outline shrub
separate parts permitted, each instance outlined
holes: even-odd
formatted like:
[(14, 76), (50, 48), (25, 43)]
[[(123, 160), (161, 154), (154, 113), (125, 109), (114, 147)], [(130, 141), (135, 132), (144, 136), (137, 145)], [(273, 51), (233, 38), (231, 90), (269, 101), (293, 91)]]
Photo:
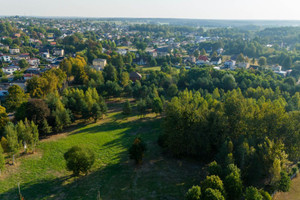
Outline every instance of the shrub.
[(78, 176), (81, 172), (87, 174), (87, 173), (90, 169), (94, 163), (95, 159), (95, 155), (94, 154), (91, 150), (86, 148), (84, 149), (80, 147), (76, 146), (75, 146), (71, 148), (64, 154), (64, 157), (67, 163), (67, 168), (69, 171), (73, 171), (74, 176)]
[(135, 160), (136, 164), (140, 164), (141, 163), (144, 156), (144, 152), (146, 151), (146, 144), (142, 141), (140, 137), (136, 137), (132, 145), (129, 149), (130, 158)]
[(192, 188), (190, 188), (187, 192), (185, 196), (185, 200), (200, 200), (201, 192), (201, 188), (198, 186), (192, 186)]

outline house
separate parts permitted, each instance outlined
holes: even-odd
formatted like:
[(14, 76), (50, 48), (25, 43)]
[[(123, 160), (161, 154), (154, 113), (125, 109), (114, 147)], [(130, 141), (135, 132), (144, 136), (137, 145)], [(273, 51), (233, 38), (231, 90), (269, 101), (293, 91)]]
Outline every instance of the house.
[(64, 56), (64, 49), (54, 49), (53, 52), (54, 57), (55, 56), (59, 56), (60, 57)]
[(209, 63), (209, 60), (207, 56), (201, 55), (198, 57), (198, 61), (196, 63), (197, 65), (201, 65)]
[(138, 65), (146, 65), (147, 63), (147, 61), (146, 61), (142, 58), (136, 61), (137, 66)]
[(136, 80), (141, 80), (142, 76), (140, 73), (136, 72), (131, 72), (130, 75), (130, 81), (131, 79), (134, 83)]
[(94, 59), (93, 62), (93, 66), (92, 67), (97, 70), (99, 70), (97, 71), (103, 70), (107, 63), (106, 59), (102, 59), (98, 58), (99, 59)]
[(18, 60), (25, 59), (25, 60), (29, 60), (30, 58), (30, 57), (29, 53), (23, 53), (25, 54), (21, 54), (18, 56)]
[(16, 33), (15, 32), (14, 37), (18, 38), (22, 36), (21, 35), (20, 33)]
[(24, 80), (26, 81), (31, 79), (35, 76), (37, 76), (37, 74), (32, 74), (26, 73), (28, 74), (24, 74)]
[(127, 50), (125, 49), (117, 49), (117, 53), (124, 56), (125, 55), (127, 54)]
[(168, 53), (173, 51), (173, 49), (171, 49), (168, 47), (161, 47), (156, 49), (158, 55), (161, 56), (169, 56), (170, 54), (171, 53)]
[(24, 74), (40, 74), (41, 72), (40, 73), (40, 68), (31, 67), (31, 68), (26, 69), (24, 72)]
[(282, 70), (282, 66), (278, 65), (273, 65), (272, 67), (272, 71), (277, 72), (275, 71), (280, 72)]
[(156, 57), (158, 56), (157, 52), (154, 48), (153, 50), (148, 50), (146, 51), (150, 56), (155, 58)]
[(13, 73), (14, 72), (19, 70), (21, 69), (17, 66), (8, 66), (10, 67), (6, 67), (2, 68), (2, 69), (5, 74), (12, 75)]
[(220, 56), (223, 52), (225, 50), (223, 48), (219, 48), (218, 50), (217, 48), (217, 52)]
[(217, 65), (218, 65), (222, 63), (222, 58), (220, 57), (214, 57), (212, 58), (211, 58), (210, 62), (212, 63), (210, 64)]
[(0, 58), (1, 60), (2, 58), (3, 62), (10, 62), (11, 61), (11, 57), (7, 55), (2, 55)]
[(238, 63), (237, 65), (239, 68), (248, 69), (250, 66), (251, 65), (247, 62), (240, 62), (242, 63)]
[(224, 68), (227, 69), (229, 69), (234, 70), (235, 68), (236, 61), (232, 60), (227, 60), (224, 64)]
[(40, 60), (37, 58), (31, 58), (33, 59), (29, 59), (28, 62), (31, 66), (38, 66), (40, 64)]
[(49, 52), (45, 52), (43, 53), (42, 54), (42, 58), (47, 58), (45, 59), (50, 58), (50, 56)]
[(11, 48), (13, 49), (9, 49), (9, 53), (12, 54), (19, 54), (20, 53), (20, 49), (16, 48)]
[(0, 43), (0, 50), (7, 50), (8, 51), (9, 50), (9, 46), (5, 45), (4, 45)]

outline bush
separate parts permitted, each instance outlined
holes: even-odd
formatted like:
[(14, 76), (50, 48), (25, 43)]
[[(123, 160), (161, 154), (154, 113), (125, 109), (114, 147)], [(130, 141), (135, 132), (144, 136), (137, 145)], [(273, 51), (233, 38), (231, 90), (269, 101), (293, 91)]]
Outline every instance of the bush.
[(84, 149), (80, 147), (76, 146), (75, 146), (70, 149), (64, 154), (64, 157), (67, 163), (67, 168), (69, 171), (73, 171), (73, 173), (76, 177), (77, 176), (81, 173), (83, 173), (87, 174), (87, 173), (90, 169), (94, 163), (95, 159), (95, 155), (94, 154), (91, 150), (86, 148)]
[(209, 188), (205, 190), (204, 195), (204, 200), (225, 200), (225, 199), (221, 192), (218, 190), (210, 188)]
[(198, 186), (192, 186), (192, 188), (190, 188), (187, 192), (185, 196), (185, 200), (200, 200), (201, 192), (201, 188)]
[(279, 192), (280, 191), (285, 192), (289, 191), (291, 183), (291, 180), (287, 173), (283, 171), (283, 172), (280, 173), (281, 178), (280, 179), (278, 187)]
[(142, 160), (144, 156), (144, 152), (146, 151), (146, 144), (142, 141), (140, 137), (136, 137), (132, 145), (129, 149), (130, 158), (135, 160), (136, 164), (141, 164)]

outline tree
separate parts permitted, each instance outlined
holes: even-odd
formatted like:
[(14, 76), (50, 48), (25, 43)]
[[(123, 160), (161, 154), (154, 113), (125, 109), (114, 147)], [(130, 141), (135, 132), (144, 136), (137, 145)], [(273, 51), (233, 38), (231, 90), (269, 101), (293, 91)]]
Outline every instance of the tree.
[(145, 113), (146, 111), (147, 106), (146, 108), (146, 104), (145, 100), (142, 99), (138, 101), (137, 104), (137, 109), (139, 112), (142, 117)]
[(237, 87), (237, 84), (233, 75), (231, 74), (227, 74), (223, 76), (222, 80), (223, 86), (225, 90), (232, 90)]
[(50, 126), (49, 125), (46, 119), (45, 118), (40, 126), (40, 131), (41, 135), (47, 135), (51, 133), (52, 131), (52, 127)]
[(23, 69), (29, 67), (29, 64), (27, 60), (23, 59), (21, 59), (20, 61), (19, 59), (18, 65), (19, 63), (19, 67)]
[(14, 157), (15, 155), (18, 151), (19, 150), (18, 137), (17, 131), (15, 127), (12, 123), (8, 123), (4, 128), (5, 138), (6, 136), (8, 146), (8, 150), (12, 157), (13, 163), (14, 165)]
[(88, 148), (83, 148), (76, 146), (74, 146), (68, 150), (64, 155), (64, 159), (65, 159), (67, 164), (67, 168), (70, 172), (71, 170), (75, 176), (79, 176), (80, 173), (85, 173), (86, 175), (91, 168), (95, 161), (95, 156), (93, 152)]
[(208, 170), (207, 168), (209, 175), (213, 175), (220, 176), (222, 175), (222, 167), (215, 161), (211, 162), (208, 166)]
[(123, 105), (123, 113), (124, 115), (128, 115), (131, 114), (132, 110), (130, 102), (127, 100), (126, 101)]
[(244, 56), (241, 52), (241, 54), (239, 54), (236, 60), (238, 63), (246, 61), (245, 60)]
[(284, 171), (283, 170), (280, 174), (281, 177), (279, 182), (278, 189), (280, 191), (284, 192), (288, 192), (290, 188), (291, 182), (291, 180), (287, 173)]
[(5, 167), (5, 158), (3, 152), (2, 146), (0, 144), (0, 176)]
[(198, 58), (200, 55), (200, 54), (199, 50), (195, 50), (194, 53), (194, 57)]
[(207, 176), (205, 180), (203, 182), (202, 180), (201, 186), (203, 194), (208, 188), (219, 190), (222, 194), (223, 195), (225, 196), (225, 192), (222, 180), (218, 177), (220, 176), (212, 175), (211, 176)]
[(187, 192), (185, 195), (185, 200), (200, 200), (201, 192), (201, 188), (198, 186), (192, 186)]
[(252, 187), (249, 187), (247, 188), (244, 196), (245, 198), (245, 200), (263, 200), (263, 196), (260, 193), (257, 188), (250, 186)]
[(5, 127), (9, 120), (8, 116), (6, 112), (6, 109), (4, 107), (0, 106), (0, 130), (1, 130)]
[(236, 200), (240, 199), (241, 195), (242, 195), (243, 185), (242, 181), (240, 177), (240, 174), (236, 173), (229, 173), (231, 174), (227, 175), (224, 181), (224, 186), (227, 194), (228, 194), (227, 198), (232, 200)]
[(218, 54), (215, 50), (212, 55), (212, 58), (218, 57)]
[(91, 110), (92, 116), (93, 117), (95, 122), (98, 122), (96, 121), (102, 117), (102, 114), (100, 106), (99, 107), (98, 103), (94, 103)]
[(207, 188), (204, 192), (203, 196), (205, 197), (202, 199), (207, 200), (225, 200), (224, 196), (222, 194), (219, 190), (210, 188)]
[(168, 87), (167, 92), (168, 96), (171, 97), (175, 96), (178, 92), (178, 89), (176, 84), (172, 84)]
[(157, 114), (160, 113), (158, 114), (162, 113), (163, 109), (163, 105), (161, 100), (160, 97), (155, 97), (153, 100), (152, 106), (152, 110)]
[(146, 149), (146, 144), (144, 143), (140, 137), (137, 137), (135, 138), (133, 143), (129, 149), (129, 152), (130, 158), (135, 160), (136, 164), (141, 164), (142, 162), (143, 156), (144, 158), (144, 152), (145, 152), (147, 148)]
[(24, 91), (20, 86), (16, 85), (12, 85), (8, 90), (8, 94), (5, 103), (8, 110), (8, 111), (12, 112), (16, 110), (21, 104), (27, 102), (29, 97), (29, 96), (27, 93), (26, 95)]
[(206, 56), (207, 53), (206, 53), (205, 49), (202, 49), (200, 53), (200, 55), (205, 56)]
[(260, 57), (258, 61), (259, 66), (265, 66), (267, 63), (267, 58), (265, 57)]
[(129, 80), (129, 73), (127, 72), (122, 72), (121, 77), (121, 83), (123, 86), (124, 88), (127, 84), (128, 86)]

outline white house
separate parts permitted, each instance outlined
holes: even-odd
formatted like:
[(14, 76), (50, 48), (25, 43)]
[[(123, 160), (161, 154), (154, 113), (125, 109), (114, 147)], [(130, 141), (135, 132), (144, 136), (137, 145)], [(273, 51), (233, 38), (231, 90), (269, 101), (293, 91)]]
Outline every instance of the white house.
[(237, 66), (240, 68), (248, 69), (250, 66), (251, 65), (247, 62), (240, 62), (242, 63), (238, 63)]
[(64, 49), (54, 49), (53, 52), (54, 57), (55, 56), (59, 56), (60, 57), (64, 56)]
[(31, 58), (33, 59), (29, 59), (28, 62), (31, 66), (38, 66), (40, 64), (40, 60), (37, 58)]
[(101, 71), (99, 70), (103, 70), (107, 63), (106, 59), (94, 59), (93, 62), (93, 66), (91, 66), (95, 69)]
[(5, 74), (10, 74), (8, 75), (14, 74), (12, 73), (21, 69), (17, 66), (8, 66), (10, 67), (6, 67), (2, 68), (2, 69)]
[(13, 49), (9, 49), (10, 54), (19, 54), (20, 53), (20, 49), (16, 48), (11, 48)]
[(11, 61), (11, 57), (7, 55), (4, 55), (0, 57), (4, 62), (10, 62)]
[(127, 50), (125, 49), (118, 49), (117, 52), (118, 54), (123, 55), (123, 56), (127, 54)]
[(213, 59), (212, 57), (210, 61), (212, 65), (218, 65), (222, 63), (222, 61), (221, 57), (213, 57)]
[(282, 70), (282, 66), (278, 65), (273, 65), (272, 67), (272, 71), (275, 71), (280, 72)]
[(232, 60), (227, 60), (224, 64), (224, 68), (227, 69), (231, 69), (231, 70), (235, 69), (235, 67), (236, 61)]

